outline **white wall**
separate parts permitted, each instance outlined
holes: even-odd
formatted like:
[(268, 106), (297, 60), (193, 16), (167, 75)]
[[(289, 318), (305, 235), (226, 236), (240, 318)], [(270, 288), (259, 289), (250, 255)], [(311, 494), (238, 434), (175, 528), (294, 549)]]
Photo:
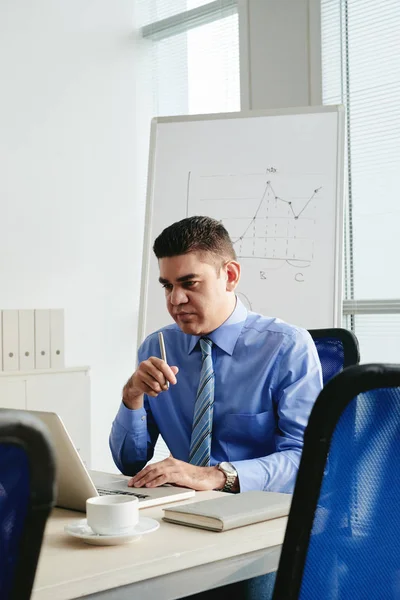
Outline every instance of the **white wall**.
[(320, 105), (322, 101), (321, 78), (320, 6), (320, 0), (239, 0), (241, 68), (242, 109), (259, 109), (293, 107)]
[(64, 307), (66, 319), (66, 366), (90, 365), (92, 388), (92, 451), (94, 468), (109, 468), (113, 465), (108, 448), (108, 433), (120, 400), (120, 391), (135, 362), (136, 338), (144, 207), (135, 197), (135, 60), (132, 0), (38, 0), (1, 0), (0, 12), (0, 308)]

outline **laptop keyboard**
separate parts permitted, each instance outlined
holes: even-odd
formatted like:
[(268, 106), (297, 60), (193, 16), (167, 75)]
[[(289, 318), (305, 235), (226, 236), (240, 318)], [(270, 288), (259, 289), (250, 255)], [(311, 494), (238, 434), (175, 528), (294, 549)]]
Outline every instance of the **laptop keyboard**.
[(142, 494), (130, 491), (113, 490), (109, 489), (97, 488), (97, 490), (100, 496), (109, 495), (123, 495), (134, 496), (140, 499), (145, 499), (149, 497), (149, 495)]

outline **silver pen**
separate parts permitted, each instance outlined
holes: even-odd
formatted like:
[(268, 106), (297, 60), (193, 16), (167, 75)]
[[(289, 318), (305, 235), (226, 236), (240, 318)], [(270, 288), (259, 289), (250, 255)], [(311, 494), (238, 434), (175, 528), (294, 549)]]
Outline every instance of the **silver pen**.
[[(162, 332), (158, 332), (159, 345), (160, 349), (161, 356), (162, 360), (166, 362), (167, 364), (167, 360), (165, 346), (164, 342), (163, 333)], [(167, 386), (167, 390), (169, 387), (169, 381), (167, 380), (166, 379), (165, 384)]]

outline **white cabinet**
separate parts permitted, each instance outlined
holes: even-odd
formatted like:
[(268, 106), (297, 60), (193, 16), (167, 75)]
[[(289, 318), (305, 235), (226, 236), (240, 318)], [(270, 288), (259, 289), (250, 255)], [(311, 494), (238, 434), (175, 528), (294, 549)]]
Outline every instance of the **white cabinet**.
[(25, 381), (22, 379), (7, 377), (0, 377), (0, 407), (5, 408), (11, 408), (22, 409), (26, 408), (25, 391)]
[(79, 367), (56, 370), (39, 370), (24, 372), (0, 372), (0, 408), (11, 408), (48, 411), (57, 413), (62, 419), (71, 437), (85, 464), (90, 468), (90, 380), (88, 367)]

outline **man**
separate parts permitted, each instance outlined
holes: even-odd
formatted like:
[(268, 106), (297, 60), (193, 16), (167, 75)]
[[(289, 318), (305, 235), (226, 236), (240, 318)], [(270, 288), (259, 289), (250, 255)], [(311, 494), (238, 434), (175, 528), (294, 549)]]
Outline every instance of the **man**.
[[(163, 328), (168, 364), (161, 359), (157, 332), (149, 335), (139, 348), (139, 366), (123, 388), (123, 400), (112, 427), (110, 445), (115, 463), (124, 474), (133, 475), (128, 485), (139, 487), (155, 487), (167, 482), (199, 490), (216, 489), (235, 492), (259, 489), (268, 491), (293, 492), (303, 443), (303, 434), (313, 404), (322, 386), (321, 368), (313, 341), (307, 331), (276, 319), (248, 312), (234, 293), (240, 279), (240, 268), (228, 233), (221, 223), (207, 217), (189, 217), (168, 227), (156, 239), (153, 248), (159, 263), (159, 280), (165, 291), (167, 308), (175, 323)], [(165, 460), (145, 466), (151, 458), (160, 433), (172, 454)]]
[[(163, 328), (168, 364), (161, 359), (157, 332), (148, 336), (138, 350), (139, 366), (124, 387), (122, 403), (112, 427), (110, 445), (115, 463), (124, 474), (133, 475), (128, 485), (138, 487), (156, 487), (167, 482), (199, 490), (213, 489), (236, 492), (260, 489), (268, 491), (293, 492), (303, 443), (303, 434), (313, 404), (322, 386), (321, 368), (315, 346), (308, 332), (275, 319), (248, 312), (234, 293), (240, 279), (240, 268), (228, 233), (221, 223), (207, 217), (191, 217), (178, 222), (165, 229), (155, 241), (153, 249), (158, 260), (160, 275), (159, 280), (165, 291), (167, 308), (175, 323)], [(275, 573), (213, 590), (193, 597), (221, 600), (234, 594), (247, 599), (266, 600), (272, 597)], [(145, 466), (152, 456), (160, 433), (172, 454), (165, 460)]]

